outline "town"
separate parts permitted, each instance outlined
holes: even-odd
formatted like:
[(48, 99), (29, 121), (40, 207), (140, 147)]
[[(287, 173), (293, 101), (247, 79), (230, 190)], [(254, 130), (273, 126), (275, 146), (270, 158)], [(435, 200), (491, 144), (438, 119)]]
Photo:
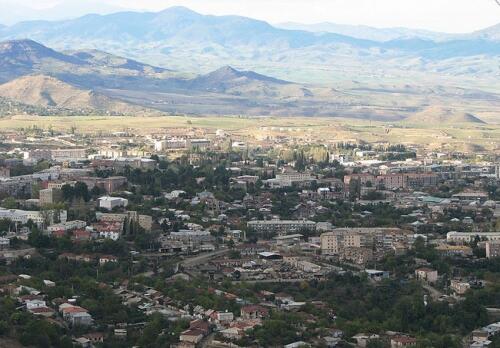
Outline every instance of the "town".
[(263, 128), (256, 134), (233, 133), (229, 130), (188, 126), (145, 132), (130, 130), (93, 133), (74, 128), (67, 130), (33, 127), (15, 131), (3, 130), (0, 158), (0, 346), (73, 347), (346, 347), (499, 347), (500, 341), (500, 169), (498, 153), (429, 148), (424, 144), (363, 143), (347, 140), (320, 141), (286, 128)]

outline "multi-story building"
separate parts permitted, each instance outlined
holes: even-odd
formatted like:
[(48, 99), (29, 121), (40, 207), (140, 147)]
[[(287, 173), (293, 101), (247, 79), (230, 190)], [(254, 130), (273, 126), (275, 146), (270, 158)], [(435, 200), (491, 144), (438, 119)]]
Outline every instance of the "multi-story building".
[(312, 182), (316, 181), (316, 178), (309, 173), (293, 172), (286, 172), (284, 173), (276, 174), (276, 177), (273, 179), (265, 180), (265, 184), (271, 188), (277, 188), (290, 187), (294, 185), (303, 186)]
[(86, 150), (81, 148), (80, 149), (76, 148), (72, 148), (68, 149), (55, 149), (51, 150), (51, 157), (50, 159), (57, 162), (72, 161), (79, 161), (87, 159), (86, 152)]
[(78, 220), (75, 220), (71, 221), (67, 221), (63, 223), (54, 224), (50, 226), (48, 226), (46, 230), (50, 234), (54, 233), (55, 232), (61, 231), (65, 232), (73, 230), (85, 228), (87, 224), (86, 223), (85, 221)]
[(126, 207), (128, 204), (128, 200), (124, 198), (119, 197), (115, 197), (105, 196), (98, 199), (100, 208), (103, 208), (111, 211), (112, 210), (117, 207)]
[(62, 201), (63, 197), (62, 190), (57, 188), (46, 188), (48, 189), (43, 189), (39, 191), (39, 202), (40, 206), (42, 206), (57, 203)]
[(415, 275), (417, 279), (432, 283), (436, 282), (438, 279), (438, 273), (436, 270), (424, 267), (416, 270), (415, 271)]
[(97, 186), (98, 187), (109, 193), (112, 193), (123, 187), (127, 182), (127, 178), (122, 176), (114, 176), (106, 178), (92, 177), (80, 177), (78, 181), (85, 183), (89, 190)]
[(4, 250), (9, 248), (10, 244), (10, 239), (4, 237), (0, 237), (0, 250)]
[(32, 221), (40, 227), (43, 227), (47, 225), (51, 225), (57, 220), (65, 222), (67, 218), (67, 210), (54, 211), (56, 210), (36, 211), (28, 211), (13, 209), (8, 209), (0, 208), (0, 219), (8, 219), (14, 222), (25, 224), (30, 220)]
[(292, 234), (299, 233), (303, 231), (316, 231), (316, 222), (311, 221), (307, 220), (262, 220), (258, 221), (249, 221), (246, 226), (259, 234), (282, 235)]
[(447, 233), (447, 242), (458, 243), (468, 243), (474, 241), (477, 237), (481, 240), (494, 241), (500, 241), (500, 232), (459, 232), (453, 231)]
[(332, 231), (321, 234), (320, 239), (320, 243), (322, 254), (327, 255), (339, 255), (347, 249), (369, 249), (382, 252), (390, 250), (398, 243), (398, 246), (410, 243), (413, 237), (411, 233), (397, 228), (340, 228)]
[(500, 240), (496, 240), (494, 241), (490, 241), (486, 242), (486, 257), (489, 258), (495, 258), (500, 257)]

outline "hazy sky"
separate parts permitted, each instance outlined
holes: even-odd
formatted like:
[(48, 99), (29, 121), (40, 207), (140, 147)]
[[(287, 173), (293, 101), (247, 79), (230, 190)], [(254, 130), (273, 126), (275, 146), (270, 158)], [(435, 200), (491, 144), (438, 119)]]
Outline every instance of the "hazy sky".
[[(361, 24), (379, 27), (389, 27), (400, 26), (448, 32), (468, 32), (496, 24), (500, 22), (500, 7), (495, 0), (0, 0), (0, 10), (3, 14), (0, 19), (5, 18), (10, 22), (28, 19), (23, 17), (50, 17), (59, 18), (64, 15), (69, 16), (76, 16), (91, 12), (107, 13), (120, 9), (159, 10), (176, 5), (181, 5), (206, 14), (236, 14), (265, 20), (274, 23), (293, 21), (305, 23), (330, 22), (345, 24)], [(18, 8), (43, 10), (39, 11), (23, 11)], [(47, 9), (56, 6), (52, 15)]]

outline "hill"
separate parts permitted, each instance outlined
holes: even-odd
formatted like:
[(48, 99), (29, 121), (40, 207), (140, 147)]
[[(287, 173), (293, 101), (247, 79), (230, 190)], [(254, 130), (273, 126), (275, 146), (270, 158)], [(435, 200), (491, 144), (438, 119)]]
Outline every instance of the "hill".
[(0, 86), (0, 96), (7, 99), (30, 105), (57, 109), (80, 110), (84, 112), (92, 111), (116, 114), (125, 114), (139, 112), (143, 109), (123, 102), (113, 99), (92, 91), (79, 89), (52, 77), (38, 75), (36, 76), (25, 76), (6, 83)]
[(485, 124), (487, 123), (470, 113), (462, 112), (452, 109), (440, 107), (429, 107), (405, 119), (405, 122), (416, 124), (438, 125), (445, 124), (459, 124), (468, 123), (481, 124)]

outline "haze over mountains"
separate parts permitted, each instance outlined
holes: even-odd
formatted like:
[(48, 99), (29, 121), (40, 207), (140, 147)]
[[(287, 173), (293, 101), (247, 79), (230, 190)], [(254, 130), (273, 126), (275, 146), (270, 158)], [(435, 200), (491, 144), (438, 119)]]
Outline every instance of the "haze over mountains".
[[(500, 45), (498, 41), (500, 28), (492, 27), (480, 33), (462, 36), (451, 36), (446, 40), (434, 41), (440, 34), (425, 35), (421, 32), (399, 29), (386, 31), (391, 33), (385, 40), (375, 41), (381, 30), (364, 28), (371, 35), (357, 35), (355, 31), (335, 31), (363, 38), (327, 32), (313, 32), (302, 30), (287, 30), (274, 27), (265, 22), (238, 16), (220, 16), (202, 15), (183, 7), (173, 7), (160, 12), (120, 12), (108, 15), (88, 15), (75, 19), (60, 21), (32, 21), (19, 23), (0, 30), (0, 40), (29, 38), (57, 49), (94, 48), (133, 58), (156, 65), (178, 70), (205, 73), (227, 64), (250, 70), (259, 69), (287, 80), (297, 80), (302, 82), (331, 81), (348, 78), (353, 76), (327, 78), (319, 76), (319, 72), (332, 65), (349, 68), (360, 63), (370, 71), (375, 67), (394, 70), (394, 62), (403, 68), (417, 71), (446, 72), (453, 75), (469, 74), (482, 77), (500, 73), (493, 57), (500, 55)], [(299, 73), (294, 73), (287, 79), (289, 72), (309, 65), (306, 81)], [(481, 63), (471, 57), (482, 56)]]
[[(4, 83), (26, 75), (49, 76), (83, 91), (89, 91), (129, 105), (154, 109), (170, 113), (276, 115), (341, 116), (388, 120), (401, 120), (435, 105), (453, 104), (458, 113), (470, 113), (489, 122), (496, 122), (500, 98), (498, 80), (500, 76), (500, 25), (470, 34), (452, 35), (406, 29), (381, 29), (324, 24), (312, 27), (293, 24), (283, 25), (294, 30), (275, 27), (265, 22), (238, 16), (212, 16), (202, 15), (180, 6), (159, 12), (121, 12), (108, 15), (87, 15), (76, 19), (59, 21), (31, 21), (0, 28), (0, 82)], [(446, 117), (454, 118), (452, 110)], [(20, 80), (17, 84), (26, 84), (26, 80)], [(468, 122), (471, 118), (458, 117)]]

